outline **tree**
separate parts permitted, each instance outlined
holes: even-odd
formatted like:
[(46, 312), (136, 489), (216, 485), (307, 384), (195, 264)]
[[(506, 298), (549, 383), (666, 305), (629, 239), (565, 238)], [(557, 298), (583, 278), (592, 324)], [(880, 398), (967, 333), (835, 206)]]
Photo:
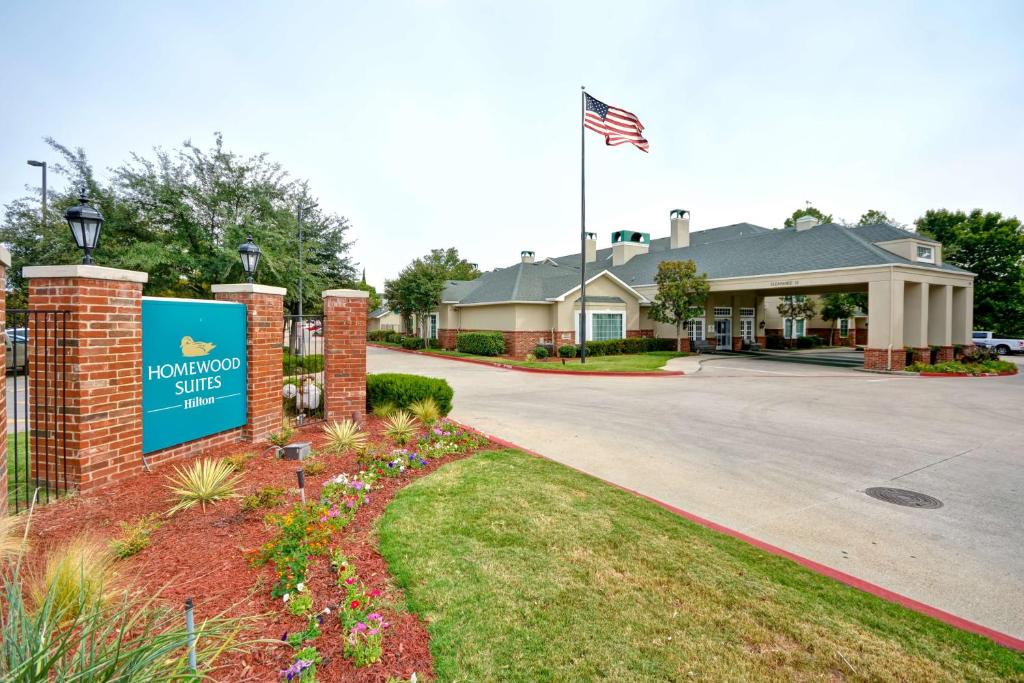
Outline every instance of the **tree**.
[(976, 329), (989, 329), (1008, 336), (1024, 336), (1024, 232), (1020, 220), (1014, 217), (1003, 217), (999, 212), (984, 212), (980, 209), (973, 209), (970, 213), (942, 209), (928, 211), (915, 222), (918, 233), (943, 243), (943, 259), (947, 262), (975, 273), (974, 294), (974, 321)]
[[(20, 265), (74, 263), (80, 258), (61, 219), (64, 208), (77, 201), (77, 188), (82, 185), (106, 218), (96, 257), (102, 265), (144, 271), (150, 276), (143, 292), (149, 295), (207, 298), (212, 284), (244, 279), (236, 248), (251, 231), (263, 252), (258, 278), (261, 283), (287, 287), (286, 308), (296, 311), (299, 268), (295, 209), (300, 201), (311, 202), (307, 183), (289, 178), (285, 170), (262, 155), (244, 158), (225, 149), (219, 132), (211, 149), (203, 150), (188, 141), (175, 151), (154, 150), (152, 159), (133, 153), (128, 162), (114, 169), (109, 184), (98, 181), (83, 149), (71, 149), (49, 138), (47, 142), (63, 160), (50, 168), (69, 181), (65, 191), (50, 190), (48, 217), (42, 220), (31, 197), (7, 204), (0, 230), (0, 240), (9, 243), (13, 259)], [(320, 311), (322, 289), (353, 286), (356, 278), (345, 235), (349, 227), (346, 218), (316, 208), (303, 215), (303, 306), (306, 311)], [(14, 301), (23, 301), (25, 290), (19, 267), (14, 267), (9, 278)]]
[(903, 227), (888, 216), (885, 211), (873, 209), (870, 209), (860, 216), (860, 219), (856, 225), (859, 226), (879, 224), (886, 224), (898, 227)]
[(777, 307), (779, 314), (785, 319), (793, 319), (793, 331), (795, 337), (795, 326), (796, 320), (802, 318), (806, 320), (812, 319), (816, 313), (816, 305), (813, 299), (800, 295), (783, 296)]
[(804, 216), (812, 216), (818, 220), (820, 224), (833, 223), (833, 218), (831, 214), (827, 215), (815, 207), (809, 202), (807, 202), (805, 208), (798, 209), (788, 218), (784, 222), (784, 227), (789, 228), (795, 227), (796, 220)]
[(836, 328), (840, 320), (852, 317), (858, 309), (858, 303), (854, 296), (855, 295), (840, 293), (825, 294), (822, 298), (822, 304), (821, 317), (827, 322), (832, 322), (832, 330), (829, 342), (830, 345), (835, 344)]
[(659, 263), (655, 281), (658, 291), (652, 304), (649, 315), (653, 320), (674, 325), (676, 331), (677, 351), (682, 351), (682, 330), (687, 321), (703, 312), (709, 293), (709, 286), (706, 273), (697, 274), (696, 265), (693, 260), (677, 261), (663, 261)]
[(444, 249), (434, 249), (428, 254), (413, 261), (402, 270), (397, 278), (385, 282), (384, 298), (391, 309), (400, 313), (403, 318), (416, 318), (422, 338), (428, 338), (427, 316), (439, 308), (442, 294), (448, 280), (466, 280), (478, 278), (480, 274), (475, 264), (469, 263), (460, 257), (455, 247)]

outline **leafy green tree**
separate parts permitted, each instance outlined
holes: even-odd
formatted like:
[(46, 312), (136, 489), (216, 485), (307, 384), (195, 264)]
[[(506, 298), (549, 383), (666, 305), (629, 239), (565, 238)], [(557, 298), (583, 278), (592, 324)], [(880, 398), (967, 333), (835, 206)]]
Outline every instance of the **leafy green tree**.
[(977, 329), (989, 329), (1008, 336), (1024, 336), (1024, 231), (1020, 220), (1014, 217), (1005, 217), (1000, 213), (974, 209), (970, 213), (941, 209), (928, 211), (915, 222), (918, 232), (943, 243), (943, 260), (977, 274), (974, 286), (974, 324)]
[(873, 209), (870, 209), (862, 214), (857, 224), (858, 226), (880, 224), (887, 224), (902, 227), (902, 226), (889, 217), (885, 211)]
[(796, 320), (802, 318), (809, 322), (814, 317), (817, 311), (817, 307), (815, 302), (812, 298), (801, 295), (791, 295), (782, 297), (777, 309), (783, 319), (792, 318), (794, 327), (793, 330), (795, 337), (795, 328)]
[(831, 344), (835, 344), (837, 324), (840, 320), (850, 318), (855, 314), (858, 309), (858, 304), (853, 295), (842, 293), (831, 293), (823, 296), (821, 314), (822, 319), (833, 324), (829, 342)]
[(455, 247), (444, 249), (434, 249), (428, 254), (413, 261), (402, 270), (397, 278), (385, 282), (384, 298), (392, 309), (400, 313), (403, 318), (413, 318), (417, 320), (421, 336), (428, 338), (427, 316), (439, 308), (443, 291), (448, 280), (469, 280), (477, 278), (480, 274), (475, 264), (470, 263), (461, 258)]
[(820, 224), (833, 223), (833, 216), (830, 214), (826, 214), (812, 205), (810, 202), (807, 202), (805, 207), (794, 211), (792, 215), (784, 221), (784, 227), (791, 228), (795, 226), (796, 220), (804, 216), (812, 216), (818, 220)]
[(706, 273), (698, 274), (693, 260), (659, 262), (655, 280), (658, 290), (648, 315), (654, 320), (675, 326), (676, 333), (677, 351), (682, 349), (683, 328), (687, 321), (703, 312), (709, 293), (709, 285)]
[[(47, 142), (62, 160), (50, 168), (68, 181), (66, 190), (50, 190), (48, 215), (41, 220), (32, 198), (19, 199), (5, 206), (0, 239), (9, 244), (16, 265), (11, 270), (12, 301), (24, 300), (25, 287), (19, 273), (22, 265), (72, 263), (80, 259), (61, 216), (67, 206), (77, 201), (77, 188), (82, 185), (106, 219), (95, 258), (102, 265), (148, 272), (150, 277), (144, 291), (149, 295), (209, 298), (211, 284), (242, 281), (243, 275), (236, 249), (250, 231), (263, 252), (257, 281), (289, 288), (284, 305), (296, 312), (299, 263), (295, 209), (300, 202), (310, 203), (307, 183), (289, 178), (287, 173), (263, 154), (244, 158), (225, 149), (221, 134), (216, 134), (213, 146), (206, 151), (186, 141), (177, 151), (154, 150), (151, 159), (134, 153), (128, 162), (114, 169), (109, 184), (98, 181), (83, 149), (71, 149), (49, 138)], [(303, 215), (303, 304), (305, 311), (320, 311), (322, 289), (354, 286), (356, 278), (345, 235), (349, 227), (346, 218), (316, 208)]]

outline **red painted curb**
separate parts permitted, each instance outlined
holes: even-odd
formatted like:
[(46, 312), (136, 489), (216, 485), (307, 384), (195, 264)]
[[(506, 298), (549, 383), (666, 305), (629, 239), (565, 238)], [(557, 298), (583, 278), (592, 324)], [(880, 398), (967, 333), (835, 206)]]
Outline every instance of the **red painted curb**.
[[(558, 463), (573, 470), (649, 501), (677, 515), (711, 530), (730, 536), (772, 554), (792, 561), (814, 572), (885, 600), (938, 620), (962, 630), (985, 637), (1002, 646), (1019, 651), (1024, 651), (1024, 640), (1006, 634), (962, 618), (940, 609), (905, 596), (841, 571), (754, 538), (743, 533), (688, 512), (672, 505), (570, 466)], [(539, 458), (556, 462), (542, 454), (452, 420), (464, 428), (479, 434), (504, 447), (519, 450)]]
[(974, 375), (966, 373), (940, 372), (923, 372), (917, 373), (923, 377), (948, 377), (971, 378), (988, 378), (1014, 376), (1018, 374), (1017, 370), (1010, 372), (1006, 372), (990, 373), (978, 375)]
[(556, 369), (548, 370), (537, 368), (531, 368), (454, 356), (432, 353), (416, 350), (392, 347), (378, 344), (368, 343), (367, 346), (393, 351), (418, 355), (485, 366), (530, 373), (581, 376), (628, 377), (665, 377), (682, 376), (686, 373), (679, 371), (658, 371), (644, 372), (630, 371), (624, 372), (602, 371), (573, 371)]

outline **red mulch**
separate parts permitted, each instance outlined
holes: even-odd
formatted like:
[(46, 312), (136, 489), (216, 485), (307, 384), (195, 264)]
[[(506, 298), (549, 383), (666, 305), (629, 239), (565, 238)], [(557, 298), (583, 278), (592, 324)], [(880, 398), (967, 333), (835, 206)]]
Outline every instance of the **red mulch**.
[[(256, 617), (248, 638), (271, 638), (279, 644), (256, 644), (248, 654), (227, 654), (219, 662), (213, 678), (225, 681), (276, 681), (293, 660), (294, 649), (280, 640), (285, 632), (303, 630), (306, 617), (293, 617), (285, 611), (282, 601), (269, 596), (275, 577), (271, 567), (253, 568), (243, 554), (270, 540), (272, 531), (262, 522), (267, 510), (243, 512), (240, 498), (184, 511), (168, 519), (152, 536), (152, 545), (136, 555), (118, 562), (119, 575), (146, 594), (157, 592), (171, 604), (181, 605), (186, 597), (194, 597), (197, 620), (218, 614)], [(308, 644), (315, 646), (326, 661), (317, 668), (317, 680), (326, 683), (341, 681), (385, 682), (391, 677), (408, 680), (415, 671), (421, 680), (434, 678), (425, 624), (415, 615), (387, 608), (404, 605), (404, 597), (392, 582), (372, 534), (373, 524), (398, 489), (449, 461), (467, 456), (458, 454), (431, 461), (421, 470), (408, 470), (401, 478), (380, 477), (368, 503), (358, 510), (353, 521), (334, 537), (333, 545), (352, 561), (365, 587), (382, 591), (382, 613), (390, 625), (384, 636), (382, 660), (369, 667), (357, 668), (342, 656), (342, 634), (334, 611), (324, 619), (321, 636)], [(82, 533), (105, 540), (119, 535), (118, 521), (133, 521), (144, 514), (167, 511), (172, 502), (165, 486), (172, 466), (167, 465), (85, 498), (76, 497), (35, 509), (30, 535), (34, 562), (38, 562), (48, 549), (63, 544)], [(298, 500), (295, 470), (302, 466), (298, 462), (278, 460), (266, 445), (235, 445), (208, 450), (203, 456), (224, 456), (248, 450), (258, 454), (246, 464), (238, 492), (244, 496), (266, 486), (280, 486), (290, 490), (280, 510)], [(335, 605), (340, 594), (326, 556), (311, 564), (307, 581), (318, 609)], [(353, 454), (338, 456), (322, 454), (327, 470), (321, 475), (306, 478), (307, 498), (316, 499), (322, 482), (339, 473), (355, 473), (360, 469)], [(324, 440), (319, 426), (310, 426), (297, 433), (293, 440), (311, 441), (314, 449)], [(383, 440), (378, 419), (368, 416), (366, 426), (372, 444)]]

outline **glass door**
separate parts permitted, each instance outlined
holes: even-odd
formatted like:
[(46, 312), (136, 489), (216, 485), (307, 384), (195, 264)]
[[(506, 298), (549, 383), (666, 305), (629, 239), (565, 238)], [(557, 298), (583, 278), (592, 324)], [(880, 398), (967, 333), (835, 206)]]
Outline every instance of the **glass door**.
[(717, 318), (715, 321), (715, 332), (718, 350), (731, 350), (732, 346), (731, 331), (731, 318)]
[(740, 335), (745, 342), (752, 343), (754, 342), (754, 318), (741, 318), (740, 323)]

